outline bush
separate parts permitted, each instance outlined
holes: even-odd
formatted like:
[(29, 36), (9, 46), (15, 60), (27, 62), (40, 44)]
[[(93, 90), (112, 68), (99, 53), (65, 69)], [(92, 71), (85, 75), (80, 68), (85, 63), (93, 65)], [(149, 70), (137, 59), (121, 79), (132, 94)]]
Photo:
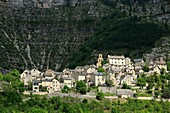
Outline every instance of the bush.
[(146, 64), (143, 68), (144, 72), (149, 72), (149, 66), (146, 66)]
[(140, 77), (137, 79), (137, 85), (142, 87), (146, 85), (146, 80), (144, 78)]
[(167, 64), (167, 70), (170, 71), (170, 61), (168, 61)]
[(61, 93), (68, 93), (70, 89), (66, 84), (61, 91), (63, 92)]
[(98, 72), (105, 72), (105, 70), (101, 67), (99, 67), (98, 70)]
[(104, 98), (104, 94), (102, 92), (98, 92), (96, 96), (97, 101), (98, 100), (102, 100)]
[(86, 88), (84, 87), (80, 89), (80, 93), (82, 94), (86, 94)]
[(152, 90), (148, 90), (147, 92), (148, 94), (152, 94)]
[(132, 88), (125, 83), (123, 83), (123, 85), (122, 89), (130, 89)]
[(82, 99), (84, 100), (81, 102), (86, 103), (89, 101), (87, 99)]
[(78, 92), (82, 94), (86, 94), (87, 90), (87, 87), (84, 81), (80, 80), (82, 81), (77, 81), (76, 88), (76, 92)]
[(163, 92), (162, 97), (165, 98), (170, 98), (170, 87), (165, 87), (163, 90)]

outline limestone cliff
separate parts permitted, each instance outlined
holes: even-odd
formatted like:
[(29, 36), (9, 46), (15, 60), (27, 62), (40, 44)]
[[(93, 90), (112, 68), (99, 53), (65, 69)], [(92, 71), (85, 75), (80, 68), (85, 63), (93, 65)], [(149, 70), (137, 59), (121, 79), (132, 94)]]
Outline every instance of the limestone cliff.
[[(75, 57), (79, 56), (80, 50), (83, 45), (88, 42), (92, 40), (94, 35), (96, 31), (100, 32), (100, 25), (103, 19), (110, 18), (113, 12), (118, 10), (125, 14), (125, 15), (144, 19), (150, 21), (154, 20), (159, 19), (165, 23), (165, 24), (169, 23), (169, 6), (168, 2), (164, 3), (154, 3), (150, 10), (148, 9), (151, 4), (145, 4), (147, 11), (141, 9), (145, 6), (137, 5), (135, 1), (129, 5), (123, 3), (119, 0), (114, 0), (112, 5), (108, 4), (102, 0), (14, 0), (0, 0), (0, 66), (5, 69), (11, 69), (16, 68), (22, 70), (28, 68), (37, 68), (41, 70), (48, 68), (57, 69), (65, 62), (65, 66), (67, 66), (71, 57)], [(115, 28), (107, 31), (113, 32), (111, 31), (118, 28)], [(102, 50), (102, 52), (108, 53), (108, 51)], [(111, 51), (114, 51), (113, 48), (110, 48)], [(104, 35), (108, 37), (108, 34)], [(98, 40), (104, 40), (102, 38)], [(115, 42), (113, 40), (109, 42)], [(102, 44), (102, 42), (98, 44)]]
[(96, 25), (102, 17), (109, 15), (109, 13), (113, 11), (99, 2), (92, 1), (90, 2), (83, 2), (73, 7), (62, 6), (58, 6), (54, 8), (43, 9), (39, 8), (23, 7), (17, 8), (10, 6), (7, 7), (1, 4), (0, 17), (0, 58), (1, 60), (0, 65), (4, 68), (18, 68), (23, 69), (36, 67), (34, 68), (43, 69), (50, 68), (55, 69), (59, 68), (62, 62), (68, 62), (69, 57), (72, 52), (76, 52), (81, 46), (84, 43), (91, 38), (96, 29)]

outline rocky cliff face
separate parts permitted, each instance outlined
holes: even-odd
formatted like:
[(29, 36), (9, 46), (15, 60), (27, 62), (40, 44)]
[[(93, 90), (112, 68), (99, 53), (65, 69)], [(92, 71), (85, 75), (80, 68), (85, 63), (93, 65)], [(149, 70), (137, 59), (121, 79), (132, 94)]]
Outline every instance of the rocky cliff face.
[[(31, 0), (18, 0), (14, 2), (11, 0), (1, 0), (0, 5), (0, 65), (2, 68), (9, 69), (17, 68), (22, 70), (28, 68), (37, 68), (42, 70), (47, 68), (58, 69), (63, 62), (67, 62), (66, 67), (69, 62), (69, 58), (75, 53), (79, 51), (83, 44), (90, 40), (98, 28), (98, 23), (100, 23), (102, 18), (106, 18), (113, 13), (113, 8), (97, 0)], [(116, 1), (113, 7), (126, 13), (126, 15), (131, 15), (144, 16), (151, 13), (145, 11), (141, 11), (142, 6), (135, 6), (134, 2), (132, 7), (123, 4), (122, 2)], [(165, 13), (168, 15), (169, 8), (170, 7), (166, 6), (167, 8)], [(160, 14), (164, 17), (161, 8), (159, 7)], [(157, 13), (152, 13), (154, 17), (159, 16)], [(169, 21), (169, 16), (167, 16), (167, 24)], [(138, 7), (139, 11), (138, 9), (137, 13), (135, 7)], [(15, 7), (20, 6), (22, 7)]]
[(18, 8), (14, 8), (3, 6), (1, 7), (0, 14), (0, 57), (1, 60), (0, 65), (4, 68), (10, 68), (8, 69), (17, 68), (23, 69), (28, 68), (32, 68), (34, 67), (40, 69), (50, 68), (55, 69), (59, 68), (61, 63), (67, 61), (70, 56), (72, 52), (76, 52), (81, 46), (84, 43), (91, 38), (96, 29), (96, 25), (102, 17), (109, 15), (112, 10), (108, 8), (101, 4), (94, 1), (89, 2), (83, 2), (80, 4), (78, 4), (74, 7), (67, 7), (59, 6), (54, 8), (44, 9), (25, 7)]
[(162, 38), (158, 41), (157, 42), (155, 45), (155, 47), (151, 50), (152, 51), (146, 54), (144, 54), (144, 57), (145, 59), (153, 61), (154, 60), (158, 60), (158, 58), (162, 58), (165, 59), (170, 60), (170, 37), (164, 37)]

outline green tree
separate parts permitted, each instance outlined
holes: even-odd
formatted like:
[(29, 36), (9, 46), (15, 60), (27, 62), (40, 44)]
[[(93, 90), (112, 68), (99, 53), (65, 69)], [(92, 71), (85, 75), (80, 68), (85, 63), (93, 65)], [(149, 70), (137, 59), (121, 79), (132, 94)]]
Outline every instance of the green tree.
[(68, 93), (70, 89), (67, 85), (65, 85), (62, 90), (62, 93)]
[(0, 81), (2, 81), (3, 80), (3, 76), (0, 72)]
[(18, 78), (20, 77), (20, 74), (18, 70), (16, 69), (15, 69), (11, 71), (10, 74), (11, 75)]
[(3, 80), (7, 82), (12, 82), (16, 80), (16, 78), (10, 74), (9, 73), (4, 75)]
[(76, 92), (78, 92), (82, 94), (86, 94), (87, 88), (87, 87), (84, 81), (80, 80), (82, 81), (77, 81), (76, 88)]
[(47, 111), (39, 108), (32, 108), (30, 112), (28, 113), (49, 113)]
[(14, 105), (20, 103), (22, 101), (21, 94), (15, 91), (7, 91), (7, 95), (6, 104), (9, 105)]
[(146, 7), (144, 3), (143, 3), (142, 7), (142, 11), (145, 12), (146, 11)]
[(161, 88), (162, 84), (160, 76), (156, 76), (156, 80), (155, 81), (157, 84), (158, 89)]
[(101, 67), (99, 67), (98, 70), (98, 72), (105, 72), (105, 70)]
[(24, 84), (23, 82), (20, 82), (19, 86), (18, 90), (19, 88), (19, 92), (24, 92), (25, 91)]
[(168, 61), (167, 64), (167, 70), (170, 71), (170, 61)]
[(147, 89), (149, 90), (153, 88), (155, 86), (154, 83), (149, 83)]
[(137, 85), (142, 87), (146, 85), (146, 80), (144, 78), (140, 77), (137, 79)]
[(145, 65), (143, 68), (144, 72), (149, 72), (149, 66)]
[(80, 90), (81, 95), (82, 94), (86, 94), (87, 90), (87, 88), (86, 87), (82, 87)]
[(88, 100), (87, 99), (83, 99), (82, 103), (83, 102), (84, 103), (88, 103)]
[(119, 110), (114, 107), (112, 107), (111, 112), (112, 113), (119, 113)]
[(122, 89), (130, 89), (130, 85), (129, 87), (126, 83), (123, 83)]
[(98, 100), (102, 100), (104, 97), (104, 96), (103, 92), (98, 92), (96, 96), (97, 101)]
[(160, 72), (163, 76), (166, 72), (166, 71), (163, 67), (160, 71)]
[(170, 98), (170, 87), (165, 87), (163, 90), (163, 92), (162, 97), (165, 98)]

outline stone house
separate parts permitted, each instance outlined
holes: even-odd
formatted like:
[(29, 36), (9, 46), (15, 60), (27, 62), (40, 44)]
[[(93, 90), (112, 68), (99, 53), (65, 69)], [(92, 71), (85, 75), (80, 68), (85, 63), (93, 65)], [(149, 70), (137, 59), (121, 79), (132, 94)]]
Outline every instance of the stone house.
[(94, 72), (92, 75), (92, 81), (95, 85), (96, 86), (104, 85), (106, 81), (106, 77), (103, 73), (99, 72)]
[(36, 69), (32, 69), (34, 70), (29, 71), (31, 70), (25, 70), (20, 76), (20, 81), (24, 82), (24, 86), (28, 86), (29, 81), (30, 82), (32, 82), (33, 79), (40, 80), (43, 78), (43, 73), (42, 73)]
[(52, 79), (50, 83), (47, 87), (47, 92), (49, 93), (56, 92), (60, 91), (60, 82), (58, 80), (54, 79)]
[(145, 64), (144, 60), (141, 58), (139, 59), (134, 59), (133, 62), (134, 60), (135, 69), (142, 69), (142, 68)]
[(47, 92), (50, 93), (60, 91), (60, 85), (59, 81), (58, 81), (55, 79), (50, 79), (52, 80), (48, 79), (45, 79), (41, 80), (35, 80), (31, 81), (33, 82), (33, 92), (39, 92), (40, 90), (40, 86), (43, 88), (47, 88)]
[(121, 81), (121, 85), (123, 85), (125, 83), (130, 86), (135, 86), (137, 77), (137, 75), (126, 75)]
[(39, 87), (41, 83), (41, 81), (39, 80), (35, 80), (35, 79), (32, 81), (33, 87), (32, 86), (33, 90), (32, 88), (33, 92), (39, 92)]
[(87, 72), (86, 70), (87, 74), (90, 74), (94, 72), (97, 72), (97, 67), (94, 65), (89, 65), (91, 66), (87, 66)]
[(108, 58), (109, 64), (113, 65), (122, 66), (130, 65), (131, 63), (131, 59), (127, 57), (126, 59), (123, 55), (121, 56), (114, 56), (108, 55)]
[(92, 78), (91, 78), (94, 72), (97, 72), (97, 70), (96, 66), (92, 65), (87, 65), (85, 66), (77, 66), (73, 72), (72, 70), (71, 77), (75, 79), (75, 81), (79, 81), (82, 80), (88, 82), (90, 85), (92, 81)]
[(62, 73), (62, 77), (71, 77), (71, 76), (74, 72), (75, 71), (68, 68), (65, 68)]
[(26, 88), (29, 84), (29, 81), (31, 83), (34, 78), (29, 74), (28, 74), (24, 77), (23, 77), (21, 81), (25, 82), (24, 83), (24, 85)]
[(48, 87), (51, 83), (52, 79), (48, 79), (44, 78), (41, 80), (41, 83), (42, 87)]
[(121, 85), (123, 85), (125, 83), (130, 86), (132, 85), (131, 76), (129, 75), (125, 76), (121, 81)]
[(25, 71), (21, 74), (20, 75), (20, 80), (22, 81), (24, 77), (28, 74), (31, 75), (30, 71), (28, 70), (23, 70)]
[(30, 73), (32, 77), (36, 77), (43, 76), (44, 73), (42, 73), (38, 70), (36, 69), (32, 69), (30, 72)]
[(70, 88), (74, 87), (75, 85), (75, 79), (71, 77), (63, 77), (64, 85), (66, 85)]
[(32, 80), (36, 77), (32, 77), (30, 71), (29, 70), (25, 70), (20, 76), (20, 81), (24, 82), (24, 86), (28, 86), (28, 83), (31, 82), (32, 82)]
[(49, 79), (53, 79), (55, 76), (55, 72), (52, 70), (49, 69), (45, 71), (44, 76), (45, 78)]
[(160, 70), (162, 69), (165, 69), (167, 72), (167, 67), (166, 62), (162, 61), (156, 61), (156, 63), (155, 61), (156, 67), (157, 65)]

